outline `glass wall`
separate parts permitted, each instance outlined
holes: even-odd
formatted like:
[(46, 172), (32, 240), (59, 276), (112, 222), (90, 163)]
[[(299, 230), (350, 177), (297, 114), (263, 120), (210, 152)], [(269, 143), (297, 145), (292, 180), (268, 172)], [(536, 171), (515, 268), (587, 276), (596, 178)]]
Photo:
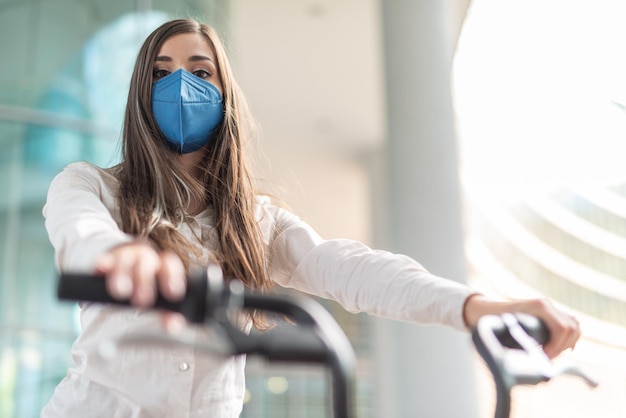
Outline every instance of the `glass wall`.
[(70, 162), (84, 160), (106, 166), (118, 161), (117, 144), (128, 81), (140, 43), (149, 31), (169, 17), (184, 10), (186, 15), (197, 16), (209, 22), (222, 17), (223, 10), (209, 1), (90, 1), (80, 2), (59, 0), (52, 2), (0, 2), (0, 54), (3, 58), (0, 76), (0, 417), (36, 417), (65, 373), (70, 361), (70, 346), (77, 333), (75, 305), (58, 303), (55, 297), (56, 276), (52, 250), (45, 231), (41, 212), (49, 182), (54, 175)]

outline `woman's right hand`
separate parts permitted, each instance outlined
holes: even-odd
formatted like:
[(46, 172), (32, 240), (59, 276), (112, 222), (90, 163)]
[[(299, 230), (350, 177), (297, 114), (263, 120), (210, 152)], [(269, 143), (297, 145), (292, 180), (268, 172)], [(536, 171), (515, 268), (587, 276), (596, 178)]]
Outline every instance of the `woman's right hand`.
[(105, 275), (107, 292), (113, 297), (119, 299), (129, 299), (133, 306), (144, 308), (150, 307), (156, 302), (157, 290), (167, 299), (173, 302), (179, 301), (184, 297), (186, 290), (186, 279), (184, 266), (180, 258), (174, 253), (170, 251), (159, 251), (147, 241), (135, 241), (114, 247), (99, 258), (96, 262), (95, 270), (97, 274)]

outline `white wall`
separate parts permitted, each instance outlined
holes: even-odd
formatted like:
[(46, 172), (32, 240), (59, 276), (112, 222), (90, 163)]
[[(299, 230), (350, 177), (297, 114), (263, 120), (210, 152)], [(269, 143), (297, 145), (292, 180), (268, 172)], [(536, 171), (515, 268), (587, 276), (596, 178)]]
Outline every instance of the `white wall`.
[(385, 130), (378, 2), (373, 0), (351, 0), (310, 2), (273, 0), (260, 2), (240, 0), (230, 3), (230, 22), (229, 34), (231, 55), (239, 82), (246, 93), (263, 130), (262, 149), (270, 162), (261, 176), (280, 188), (279, 192), (296, 212), (308, 220), (326, 238), (347, 237), (371, 243), (371, 214), (369, 208), (370, 193), (366, 170), (359, 161), (360, 154), (381, 147)]
[[(264, 173), (268, 180), (285, 188), (282, 196), (324, 236), (354, 238), (376, 246), (388, 246), (419, 259), (439, 274), (465, 280), (458, 189), (454, 130), (448, 74), (459, 26), (468, 1), (440, 0), (414, 2), (363, 0), (332, 0), (311, 2), (284, 0), (263, 1), (239, 0), (230, 3), (230, 50), (239, 80), (263, 129), (263, 148), (271, 163)], [(470, 348), (467, 336), (448, 329), (422, 329), (414, 325), (374, 321), (374, 342), (378, 386), (377, 415), (390, 417), (435, 416), (471, 417), (475, 409)], [(389, 144), (393, 152), (387, 157), (385, 152)], [(409, 117), (397, 118), (396, 111)]]

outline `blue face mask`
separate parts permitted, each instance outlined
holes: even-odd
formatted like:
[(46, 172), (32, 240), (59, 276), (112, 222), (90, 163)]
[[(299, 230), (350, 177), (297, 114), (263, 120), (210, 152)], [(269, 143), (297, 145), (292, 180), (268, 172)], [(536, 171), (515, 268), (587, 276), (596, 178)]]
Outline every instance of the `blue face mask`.
[(182, 154), (189, 153), (200, 149), (208, 143), (214, 131), (221, 123), (224, 117), (223, 101), (218, 89), (210, 83), (182, 69), (180, 69), (152, 84), (152, 110), (157, 123), (169, 146), (174, 150)]

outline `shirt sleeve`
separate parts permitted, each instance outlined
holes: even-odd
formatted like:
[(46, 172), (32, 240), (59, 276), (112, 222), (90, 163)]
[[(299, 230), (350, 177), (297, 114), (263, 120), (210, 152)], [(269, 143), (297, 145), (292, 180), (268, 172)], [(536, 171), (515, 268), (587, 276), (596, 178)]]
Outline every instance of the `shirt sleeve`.
[(104, 198), (110, 197), (111, 192), (103, 180), (101, 171), (84, 163), (77, 163), (67, 167), (53, 179), (49, 188), (46, 203), (43, 209), (45, 224), (50, 240), (55, 250), (55, 263), (59, 271), (77, 271), (92, 272), (98, 256), (116, 245), (132, 241), (132, 236), (124, 233), (103, 201)]
[(467, 298), (476, 292), (467, 286), (452, 280), (436, 276), (427, 271), (420, 263), (407, 256), (370, 248), (360, 242), (344, 239), (324, 240), (307, 224), (288, 212), (280, 210), (276, 216), (277, 234), (271, 245), (271, 265), (273, 279), (283, 286), (297, 289), (313, 295), (334, 300), (351, 312), (363, 312), (382, 317), (425, 324), (449, 325), (459, 330), (466, 330), (463, 318), (463, 307)]

